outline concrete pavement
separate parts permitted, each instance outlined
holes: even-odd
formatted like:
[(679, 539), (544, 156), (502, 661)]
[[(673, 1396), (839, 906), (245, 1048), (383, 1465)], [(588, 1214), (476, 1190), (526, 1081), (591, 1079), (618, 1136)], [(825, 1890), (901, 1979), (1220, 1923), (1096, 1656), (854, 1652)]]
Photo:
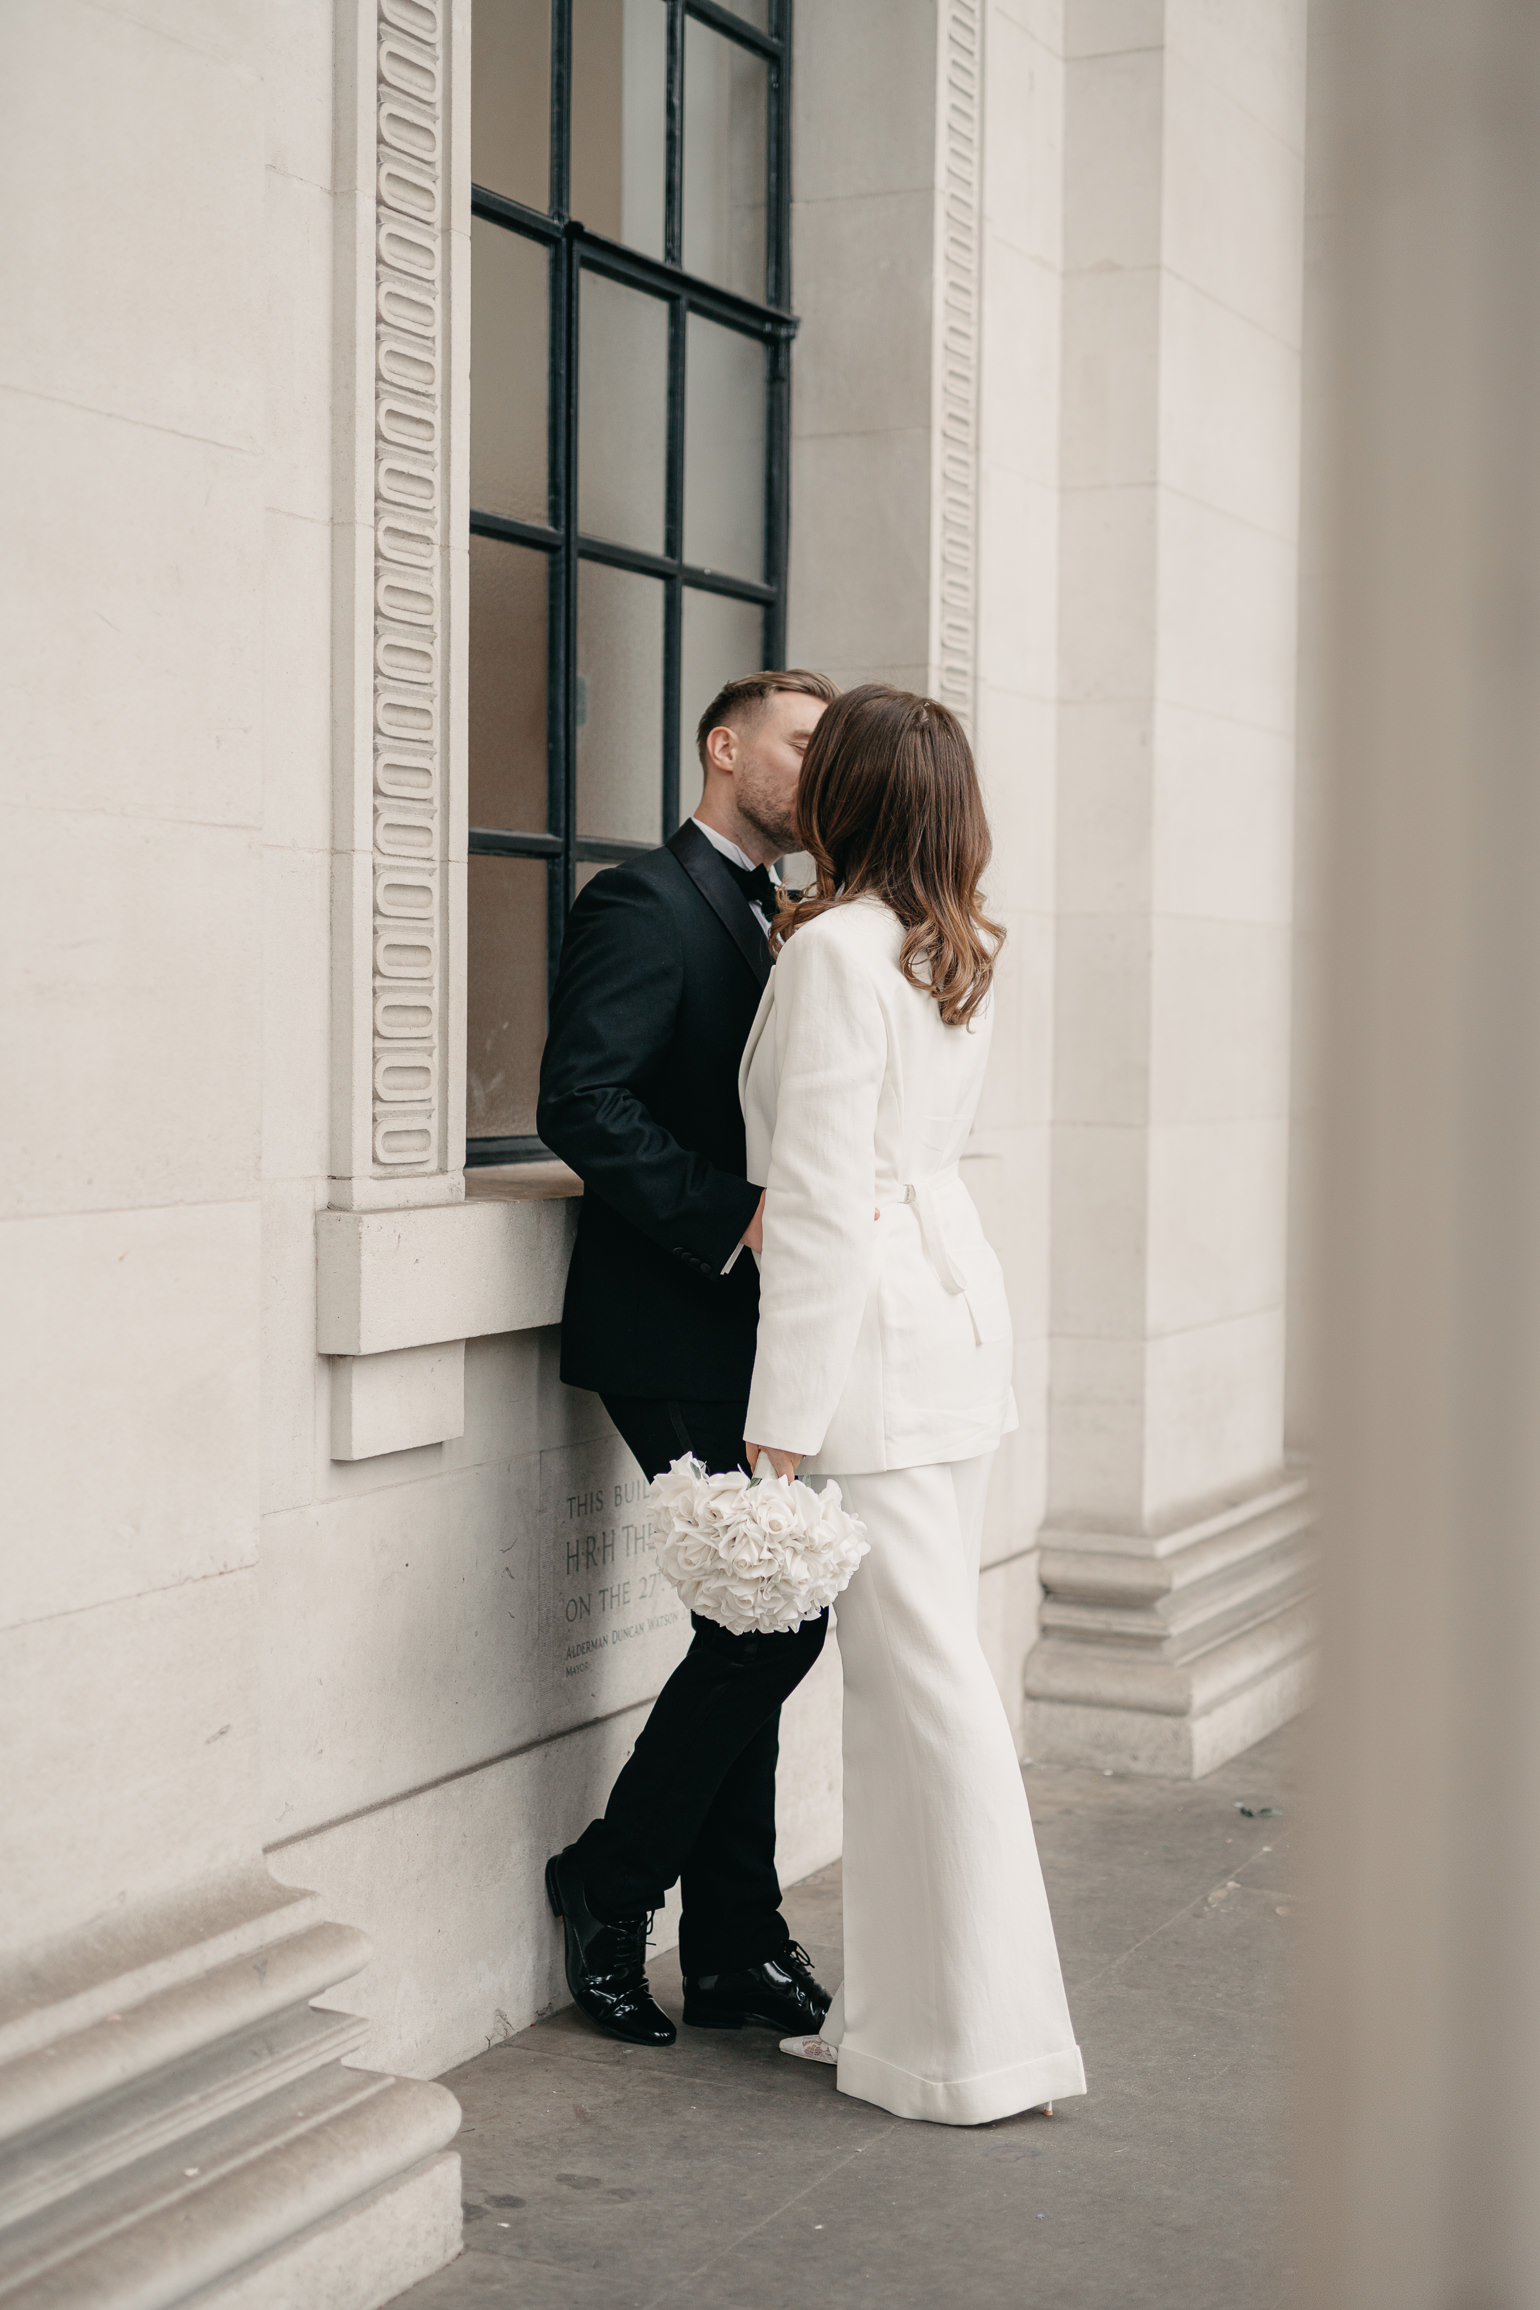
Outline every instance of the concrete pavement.
[[(628, 2049), (601, 2037), (567, 2009), (447, 2077), (462, 2102), (467, 2249), (456, 2263), (401, 2298), (405, 2310), (802, 2310), (1038, 2310), (1274, 2310), (1283, 2298), (1289, 2226), (1281, 2141), (1286, 2061), (1284, 1994), (1299, 1738), (1289, 1727), (1196, 1785), (1044, 1766), (1024, 1768), (1090, 2090), (1051, 2119), (1027, 2115), (975, 2130), (905, 2123), (836, 2093), (832, 2071), (787, 2061), (769, 2034), (688, 2031), (664, 2054)], [(831, 1988), (840, 1974), (839, 1867), (795, 1887), (786, 1911)], [(679, 2017), (679, 1967), (671, 1954), (651, 1971), (662, 2004)]]

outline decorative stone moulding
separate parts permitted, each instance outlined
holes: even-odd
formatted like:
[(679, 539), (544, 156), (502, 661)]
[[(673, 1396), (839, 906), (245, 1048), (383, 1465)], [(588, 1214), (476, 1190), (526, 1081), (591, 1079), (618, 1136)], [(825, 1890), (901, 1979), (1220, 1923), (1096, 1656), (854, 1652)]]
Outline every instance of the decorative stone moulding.
[(937, 409), (935, 500), (937, 508), (933, 587), (933, 679), (936, 694), (971, 732), (975, 686), (978, 523), (978, 404), (982, 148), (982, 0), (948, 0), (943, 10), (939, 132), (940, 186), (935, 344)]
[(378, 0), (374, 271), (374, 574), (372, 622), (374, 795), (372, 1167), (377, 1178), (445, 1169), (440, 1040), (442, 1031), (444, 802), (443, 569), (446, 511), (446, 286), (444, 272), (447, 77), (446, 0)]
[(446, 2089), (345, 2065), (368, 2030), (366, 2022), (310, 2002), (360, 1970), (371, 1952), (362, 1933), (322, 1919), (316, 1896), (277, 1885), (259, 1864), (198, 1887), (170, 1911), (96, 1926), (29, 1965), (21, 1982), (0, 1982), (0, 2299), (23, 2310), (82, 2310), (119, 2303), (152, 2310), (193, 2302), (248, 2310), (279, 2303), (371, 2310), (453, 2257), (460, 2238), (459, 2158), (448, 2149), (461, 2113)]
[(1164, 1535), (1138, 1535), (1046, 1528), (1040, 1535), (1041, 1637), (1026, 1661), (1025, 1753), (1043, 1762), (1086, 1763), (1178, 1777), (1200, 1777), (1292, 1717), (1309, 1698), (1313, 1673), (1311, 1506), (1307, 1483), (1301, 1478)]

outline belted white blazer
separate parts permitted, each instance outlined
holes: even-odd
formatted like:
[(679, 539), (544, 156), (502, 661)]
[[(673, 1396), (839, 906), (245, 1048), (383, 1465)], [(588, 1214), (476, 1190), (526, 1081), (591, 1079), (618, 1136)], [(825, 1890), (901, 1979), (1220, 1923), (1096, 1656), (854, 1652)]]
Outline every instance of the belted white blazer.
[(1011, 1389), (1012, 1334), (1004, 1277), (957, 1167), (980, 1099), (992, 1032), (988, 1004), (969, 1026), (945, 1026), (934, 998), (906, 981), (898, 964), (903, 927), (880, 899), (861, 898), (818, 915), (787, 940), (765, 990), (739, 1066), (749, 1180), (766, 1187), (759, 1329), (745, 1434), (755, 1442), (807, 1455), (811, 1473), (858, 1473), (970, 1458), (991, 1449), (1017, 1420)]

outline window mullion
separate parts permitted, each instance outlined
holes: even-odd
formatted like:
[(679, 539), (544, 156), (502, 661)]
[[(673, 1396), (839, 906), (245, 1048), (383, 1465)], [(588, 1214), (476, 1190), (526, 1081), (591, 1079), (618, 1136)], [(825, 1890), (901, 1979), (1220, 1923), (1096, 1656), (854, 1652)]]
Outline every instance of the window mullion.
[(766, 375), (767, 408), (766, 439), (765, 559), (764, 574), (775, 590), (775, 599), (767, 611), (766, 630), (767, 663), (772, 666), (784, 665), (786, 646), (786, 572), (789, 526), (790, 343), (779, 339), (767, 348)]
[(682, 200), (685, 19), (684, 0), (667, 0), (668, 20), (666, 103), (664, 261), (677, 267), (682, 262)]
[(575, 865), (572, 846), (576, 827), (577, 578), (578, 440), (577, 409), (579, 360), (579, 251), (576, 237), (568, 232), (555, 259), (562, 281), (561, 333), (552, 340), (556, 349), (551, 384), (553, 408), (559, 407), (561, 435), (556, 522), (564, 539), (556, 557), (561, 596), (551, 625), (560, 632), (561, 660), (558, 683), (551, 697), (553, 824), (563, 837), (563, 855), (551, 871), (561, 877), (553, 893), (549, 953), (553, 987), (566, 913), (575, 895)]
[[(677, 564), (683, 557), (684, 482), (684, 434), (687, 344), (687, 307), (684, 298), (675, 296), (670, 306), (666, 468), (665, 554)], [(665, 581), (662, 802), (662, 834), (666, 841), (678, 824), (683, 602), (681, 582), (677, 573)]]
[(570, 184), (572, 57), (572, 0), (551, 0), (551, 117), (550, 140), (550, 206), (553, 217), (565, 222), (570, 213)]
[(772, 22), (783, 43), (781, 54), (769, 63), (769, 134), (767, 140), (767, 302), (777, 310), (789, 310), (791, 304), (790, 257), (791, 118), (788, 97), (790, 0), (772, 0)]

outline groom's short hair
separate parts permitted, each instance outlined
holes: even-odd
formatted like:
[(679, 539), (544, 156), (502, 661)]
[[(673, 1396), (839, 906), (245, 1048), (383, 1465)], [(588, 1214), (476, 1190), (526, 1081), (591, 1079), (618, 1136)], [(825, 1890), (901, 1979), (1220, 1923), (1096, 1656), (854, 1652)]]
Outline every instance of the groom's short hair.
[(695, 738), (703, 770), (707, 767), (706, 742), (712, 729), (726, 724), (741, 731), (758, 721), (766, 701), (778, 693), (795, 693), (817, 698), (826, 705), (834, 703), (840, 695), (838, 686), (822, 674), (802, 669), (758, 672), (731, 680), (721, 688), (700, 717)]

